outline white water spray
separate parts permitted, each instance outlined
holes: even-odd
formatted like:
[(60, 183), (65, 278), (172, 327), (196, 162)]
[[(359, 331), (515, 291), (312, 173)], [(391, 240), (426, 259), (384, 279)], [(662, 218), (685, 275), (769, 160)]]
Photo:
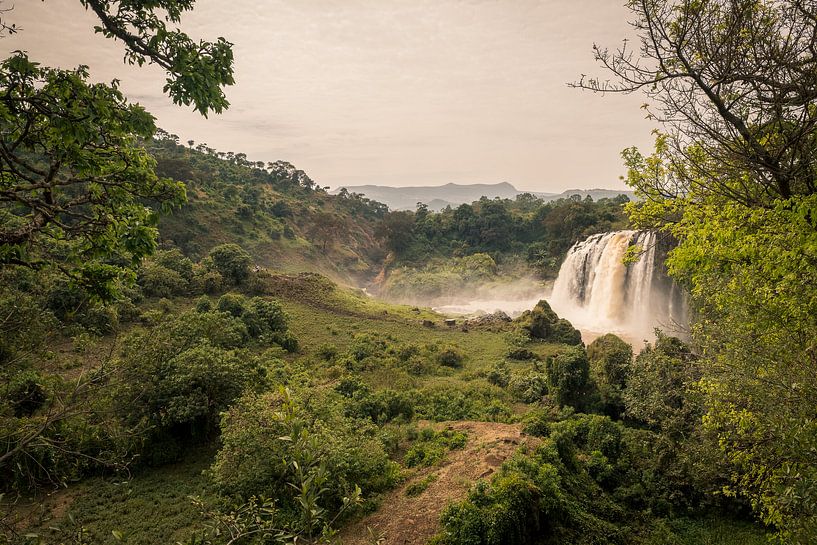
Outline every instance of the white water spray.
[[(656, 260), (658, 242), (654, 232), (646, 231), (618, 231), (591, 236), (570, 249), (561, 267), (549, 301), (559, 316), (566, 318), (582, 331), (586, 340), (607, 332), (616, 333), (637, 344), (642, 340), (653, 340), (655, 327), (659, 327), (669, 333), (680, 334), (679, 328), (687, 325), (686, 308), (681, 292), (667, 276), (661, 256)], [(641, 254), (637, 262), (627, 265), (622, 262), (630, 245), (640, 246)]]

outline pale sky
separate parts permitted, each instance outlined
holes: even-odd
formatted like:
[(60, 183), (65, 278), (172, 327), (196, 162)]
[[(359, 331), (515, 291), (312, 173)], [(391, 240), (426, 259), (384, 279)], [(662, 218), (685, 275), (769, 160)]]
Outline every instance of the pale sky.
[(395, 186), (510, 182), (519, 189), (554, 192), (575, 188), (623, 188), (620, 150), (633, 145), (650, 148), (652, 127), (640, 109), (643, 96), (602, 96), (566, 87), (583, 73), (602, 74), (592, 59), (592, 43), (616, 47), (628, 31), (622, 0), (201, 0), (182, 20), (181, 28), (196, 39), (223, 36), (234, 44), (237, 84), (226, 91), (232, 107), (224, 114), (205, 119), (188, 108), (177, 107), (161, 92), (165, 74), (155, 67), (136, 68), (123, 65), (123, 45), (93, 34), (94, 16), (83, 9), (78, 0), (4, 0), (2, 5), (15, 7), (6, 17), (24, 30), (0, 41), (3, 55), (21, 48), (43, 65), (67, 67), (89, 64), (93, 80), (120, 79), (125, 93), (153, 113), (164, 130), (223, 151), (246, 152), (250, 160), (289, 160), (320, 184), (331, 186), (373, 184)]

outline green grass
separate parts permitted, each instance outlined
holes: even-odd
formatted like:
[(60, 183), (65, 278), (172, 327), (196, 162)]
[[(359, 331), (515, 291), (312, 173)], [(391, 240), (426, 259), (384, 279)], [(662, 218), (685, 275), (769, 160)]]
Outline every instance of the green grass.
[[(182, 462), (158, 468), (147, 469), (135, 475), (129, 480), (102, 478), (88, 479), (64, 492), (73, 498), (60, 516), (44, 521), (37, 526), (27, 529), (26, 533), (37, 534), (39, 538), (31, 539), (29, 543), (58, 543), (77, 533), (82, 527), (87, 543), (142, 545), (183, 542), (200, 526), (200, 517), (188, 496), (212, 497), (208, 490), (208, 479), (202, 474), (210, 465), (214, 453), (211, 448), (191, 452)], [(114, 538), (114, 532), (121, 533), (122, 541)]]
[(645, 545), (765, 545), (769, 544), (769, 538), (760, 526), (743, 521), (712, 517), (705, 519), (694, 519), (656, 520), (648, 533), (641, 542)]
[(361, 315), (351, 317), (345, 314), (290, 300), (282, 300), (282, 305), (290, 318), (290, 328), (299, 339), (304, 355), (314, 355), (322, 345), (333, 344), (341, 351), (348, 348), (356, 334), (366, 333), (384, 336), (400, 343), (429, 344), (451, 344), (459, 347), (466, 354), (465, 367), (459, 373), (489, 368), (494, 363), (503, 359), (508, 347), (506, 333), (475, 331), (466, 333), (457, 328), (448, 328), (442, 325), (431, 328), (422, 325), (423, 320), (433, 318), (441, 325), (443, 317), (424, 311), (413, 313), (410, 308), (378, 302), (357, 304), (356, 310), (360, 311)]

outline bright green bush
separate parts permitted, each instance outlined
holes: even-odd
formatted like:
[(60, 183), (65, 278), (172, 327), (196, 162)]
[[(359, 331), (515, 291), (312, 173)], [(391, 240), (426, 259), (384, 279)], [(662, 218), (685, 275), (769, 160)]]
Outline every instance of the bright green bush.
[(497, 397), (501, 389), (483, 384), (473, 384), (462, 387), (434, 386), (411, 392), (411, 396), (414, 400), (415, 412), (417, 417), (438, 422), (453, 420), (492, 420), (505, 421), (511, 410)]
[(449, 451), (464, 448), (467, 441), (467, 434), (451, 430), (434, 431), (432, 428), (425, 428), (420, 431), (418, 439), (412, 445), (405, 454), (404, 461), (407, 467), (428, 467), (435, 464), (444, 458)]
[[(149, 331), (135, 331), (126, 338), (121, 358), (118, 381), (112, 399), (117, 412), (128, 426), (144, 429), (146, 443), (163, 442), (167, 448), (180, 441), (199, 440), (207, 438), (217, 431), (218, 415), (247, 389), (264, 387), (265, 370), (255, 358), (239, 348), (246, 337), (246, 326), (238, 319), (226, 313), (201, 313), (189, 311), (161, 323)], [(151, 448), (155, 453), (163, 449)]]
[(517, 399), (525, 403), (534, 403), (542, 400), (548, 392), (548, 382), (545, 374), (534, 370), (531, 370), (526, 372), (514, 373), (511, 377), (507, 384), (508, 388)]
[(362, 420), (345, 416), (341, 408), (343, 400), (339, 395), (329, 392), (319, 396), (305, 392), (305, 397), (285, 391), (244, 398), (224, 415), (221, 425), (222, 446), (211, 469), (215, 485), (224, 492), (243, 498), (260, 495), (274, 499), (279, 507), (295, 525), (300, 518), (304, 487), (319, 485), (312, 493), (313, 508), (327, 511), (330, 517), (343, 505), (343, 499), (359, 486), (366, 498), (396, 484), (397, 466), (390, 462), (377, 436), (375, 425)]

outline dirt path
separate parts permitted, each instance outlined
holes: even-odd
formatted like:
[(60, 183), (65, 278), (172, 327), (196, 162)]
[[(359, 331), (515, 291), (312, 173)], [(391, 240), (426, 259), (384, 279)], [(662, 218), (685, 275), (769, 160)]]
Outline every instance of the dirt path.
[[(512, 454), (522, 445), (532, 444), (533, 438), (521, 436), (520, 425), (464, 421), (440, 424), (436, 427), (467, 432), (468, 441), (464, 449), (450, 452), (445, 461), (438, 465), (419, 472), (399, 488), (388, 494), (377, 511), (346, 528), (340, 535), (337, 543), (344, 545), (425, 545), (439, 530), (439, 520), (442, 510), (452, 501), (465, 497), (471, 485), (480, 478), (487, 478)], [(414, 497), (408, 497), (405, 493), (407, 486), (422, 480), (430, 474), (435, 474), (436, 478), (425, 491)]]

